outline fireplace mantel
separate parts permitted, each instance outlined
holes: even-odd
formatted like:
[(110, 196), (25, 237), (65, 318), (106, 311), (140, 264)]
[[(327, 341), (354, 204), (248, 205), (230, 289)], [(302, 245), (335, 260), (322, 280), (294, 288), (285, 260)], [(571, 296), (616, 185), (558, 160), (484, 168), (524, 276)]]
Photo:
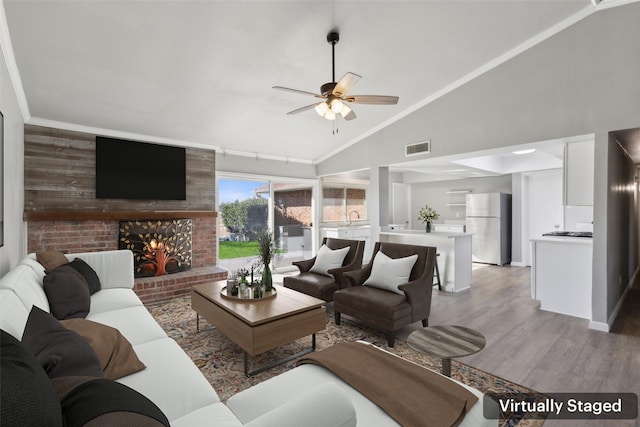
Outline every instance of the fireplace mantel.
[(103, 220), (128, 220), (151, 219), (199, 218), (208, 217), (214, 218), (218, 215), (216, 211), (179, 211), (175, 210), (169, 211), (91, 211), (25, 211), (23, 217), (24, 221), (63, 221), (67, 220), (76, 221)]

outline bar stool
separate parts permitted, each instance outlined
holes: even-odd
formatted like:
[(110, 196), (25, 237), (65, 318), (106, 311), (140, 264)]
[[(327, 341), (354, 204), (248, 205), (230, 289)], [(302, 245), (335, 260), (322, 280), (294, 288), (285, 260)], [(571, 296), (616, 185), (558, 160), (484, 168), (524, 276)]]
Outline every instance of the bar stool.
[[(438, 262), (437, 258), (436, 258), (435, 267), (435, 271), (437, 282), (438, 290), (442, 290), (441, 283), (440, 275), (439, 271)], [(440, 255), (438, 252), (435, 257), (439, 257)]]

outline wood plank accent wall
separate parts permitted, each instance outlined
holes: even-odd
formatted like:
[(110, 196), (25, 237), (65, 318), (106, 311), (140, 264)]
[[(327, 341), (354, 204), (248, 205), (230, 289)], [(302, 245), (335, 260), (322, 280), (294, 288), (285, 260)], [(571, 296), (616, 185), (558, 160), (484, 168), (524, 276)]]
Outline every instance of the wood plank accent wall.
[[(25, 125), (25, 212), (66, 210), (83, 211), (164, 211), (168, 210), (213, 211), (215, 207), (215, 151), (192, 148), (186, 148), (187, 187), (187, 200), (180, 201), (95, 199), (95, 135), (91, 134), (31, 125)], [(150, 176), (149, 186), (153, 184), (153, 161), (148, 164)]]
[(191, 270), (176, 274), (136, 279), (134, 290), (145, 303), (187, 294), (194, 284), (205, 281), (225, 279), (226, 271), (216, 266), (217, 215), (215, 211), (215, 151), (186, 148), (187, 186), (187, 200), (179, 201), (95, 199), (95, 135), (37, 126), (25, 125), (25, 205), (24, 220), (28, 221), (27, 234), (29, 252), (53, 249), (66, 253), (87, 252), (118, 249), (119, 220), (190, 218), (194, 219), (192, 247), (193, 262)]

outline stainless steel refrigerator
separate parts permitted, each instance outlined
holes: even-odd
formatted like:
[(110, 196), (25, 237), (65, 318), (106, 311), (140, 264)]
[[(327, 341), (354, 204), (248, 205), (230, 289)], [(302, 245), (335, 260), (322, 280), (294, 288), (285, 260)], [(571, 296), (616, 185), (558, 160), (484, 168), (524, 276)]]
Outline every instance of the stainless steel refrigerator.
[(511, 263), (511, 215), (512, 209), (511, 194), (501, 193), (482, 193), (480, 194), (466, 194), (466, 232), (472, 234), (472, 258), (474, 262), (478, 262), (501, 265)]

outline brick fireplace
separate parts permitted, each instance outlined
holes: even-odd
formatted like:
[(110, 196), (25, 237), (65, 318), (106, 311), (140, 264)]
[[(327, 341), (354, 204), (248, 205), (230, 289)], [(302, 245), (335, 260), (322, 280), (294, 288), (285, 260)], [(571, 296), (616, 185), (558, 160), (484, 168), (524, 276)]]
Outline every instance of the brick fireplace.
[(211, 211), (191, 211), (173, 212), (158, 212), (25, 212), (25, 221), (28, 221), (28, 252), (44, 250), (58, 250), (64, 253), (88, 252), (119, 249), (118, 244), (120, 236), (120, 222), (127, 221), (145, 220), (166, 221), (188, 218), (191, 224), (191, 268), (173, 274), (145, 277), (136, 277), (134, 291), (146, 303), (165, 300), (187, 294), (194, 284), (226, 278), (226, 270), (216, 267), (216, 213)]
[(27, 223), (28, 252), (51, 249), (69, 253), (89, 252), (118, 249), (119, 225), (121, 221), (138, 221), (142, 220), (171, 221), (178, 219), (188, 219), (192, 222), (191, 269), (167, 275), (136, 278), (134, 290), (144, 302), (160, 301), (188, 293), (192, 284), (226, 278), (226, 271), (217, 267), (216, 241), (217, 237), (215, 203), (215, 150), (186, 147), (186, 200), (104, 199), (96, 198), (96, 134), (31, 125), (24, 125), (24, 219)]

